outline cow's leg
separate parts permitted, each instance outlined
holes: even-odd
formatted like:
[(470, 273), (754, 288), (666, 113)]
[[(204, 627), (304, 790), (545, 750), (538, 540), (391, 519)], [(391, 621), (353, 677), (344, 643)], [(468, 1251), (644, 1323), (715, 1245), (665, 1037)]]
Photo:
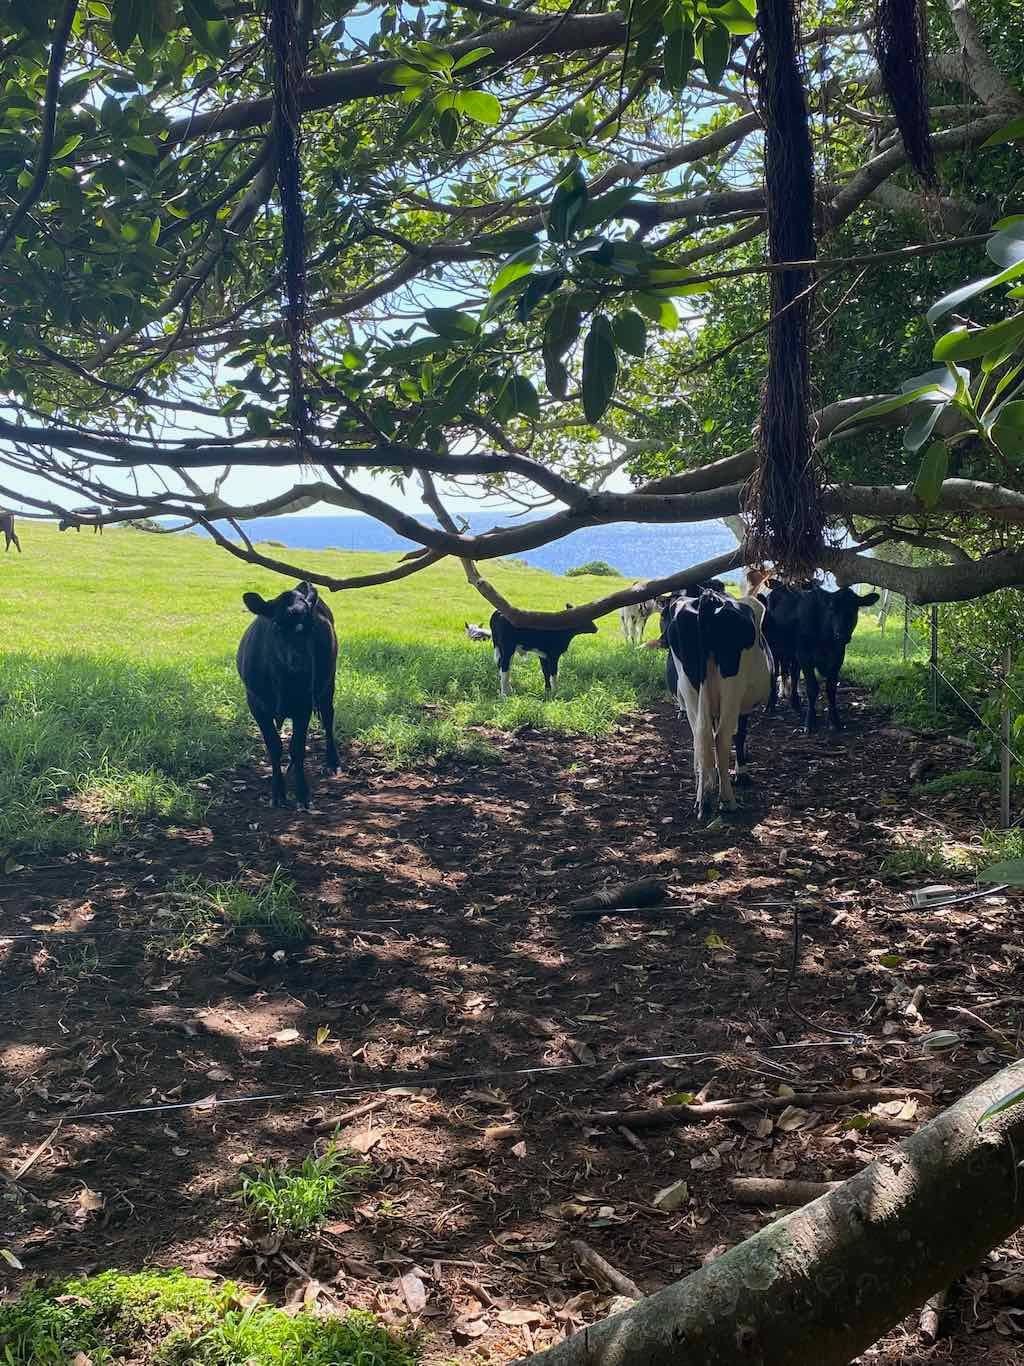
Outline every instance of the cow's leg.
[(20, 541), (16, 533), (12, 531), (11, 539), (15, 547), (19, 554), (22, 553), (22, 549), (20, 545)]
[(719, 720), (715, 738), (716, 744), (716, 758), (722, 808), (728, 812), (736, 809), (736, 801), (730, 771), (730, 762), (734, 739), (738, 733), (739, 724), (738, 703), (729, 696), (727, 689), (723, 689), (724, 695), (721, 701)]
[(767, 707), (768, 714), (773, 714), (776, 709), (778, 701), (781, 671), (781, 667), (777, 662), (773, 662), (770, 681), (770, 689)]
[(311, 713), (310, 709), (294, 716), (290, 746), (290, 757), (289, 774), (293, 776), (297, 803), (300, 808), (308, 809), (311, 801), (305, 767), (305, 755), (307, 736)]
[(800, 666), (798, 660), (794, 659), (788, 666), (789, 699), (791, 708), (800, 716), (801, 710), (801, 704), (799, 690), (799, 682)]
[(741, 714), (738, 719), (735, 739), (736, 759), (736, 768), (735, 783), (737, 787), (748, 786), (752, 783), (747, 769), (747, 759), (746, 744), (749, 720), (749, 715)]
[(541, 655), (540, 660), (544, 681), (545, 696), (553, 696), (556, 687), (558, 666), (558, 657)]
[(809, 666), (805, 664), (803, 670), (806, 692), (805, 732), (809, 734), (817, 730), (817, 714), (816, 710), (819, 691), (819, 685), (813, 664)]
[(250, 708), (262, 734), (266, 746), (272, 769), (271, 800), (274, 807), (286, 806), (286, 788), (281, 766), (283, 747), (277, 724), (270, 714), (254, 706), (250, 703)]
[(499, 696), (505, 698), (509, 696), (509, 674), (512, 655), (510, 651), (495, 646), (494, 657), (499, 673)]
[(838, 675), (830, 673), (826, 679), (826, 693), (830, 728), (835, 731), (843, 730), (843, 723), (838, 710), (837, 701)]
[(327, 773), (336, 773), (340, 762), (334, 732), (334, 689), (332, 684), (320, 698), (317, 709), (324, 727), (325, 735), (325, 759), (324, 768)]

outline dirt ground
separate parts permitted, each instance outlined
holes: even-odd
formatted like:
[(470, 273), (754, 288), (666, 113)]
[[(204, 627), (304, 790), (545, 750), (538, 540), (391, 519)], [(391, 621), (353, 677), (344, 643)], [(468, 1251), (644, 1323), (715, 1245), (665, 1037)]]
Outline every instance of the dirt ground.
[[(614, 1292), (579, 1267), (570, 1243), (580, 1238), (649, 1293), (743, 1239), (774, 1216), (731, 1199), (729, 1177), (763, 1175), (821, 1180), (846, 1178), (1017, 1053), (1024, 995), (1021, 899), (1000, 894), (942, 911), (912, 911), (906, 891), (937, 879), (880, 872), (901, 836), (937, 843), (975, 838), (995, 799), (924, 799), (911, 794), (910, 765), (926, 754), (943, 770), (963, 766), (961, 750), (896, 731), (855, 692), (843, 693), (851, 728), (839, 738), (802, 736), (787, 713), (752, 728), (754, 787), (739, 818), (703, 831), (692, 818), (689, 734), (666, 703), (596, 742), (529, 731), (488, 737), (504, 751), (500, 767), (441, 762), (394, 773), (363, 751), (349, 751), (338, 779), (318, 782), (318, 815), (270, 811), (260, 763), (230, 775), (201, 829), (145, 827), (109, 856), (81, 857), (16, 871), (0, 886), (0, 932), (33, 937), (1, 942), (0, 1123), (7, 1174), (31, 1160), (20, 1186), (0, 1196), (6, 1245), (33, 1275), (165, 1264), (267, 1287), (269, 1294), (370, 1307), (399, 1323), (417, 1306), (427, 1362), (509, 1362), (606, 1313)], [(380, 1108), (342, 1125), (342, 1140), (364, 1150), (374, 1176), (353, 1209), (317, 1235), (280, 1246), (252, 1233), (232, 1195), (247, 1164), (299, 1159), (330, 1135), (334, 1118), (375, 1099)], [(298, 884), (318, 933), (302, 947), (279, 951), (256, 934), (223, 934), (189, 949), (158, 935), (168, 882), (183, 873), (258, 881), (279, 867)], [(1000, 1250), (953, 1292), (938, 1344), (922, 1345), (915, 1316), (865, 1355), (864, 1362), (1017, 1362), (1024, 1342), (1024, 1304), (996, 1284), (1024, 1268), (1024, 1242)], [(583, 1111), (654, 1108), (681, 1091), (712, 1100), (872, 1085), (926, 1089), (935, 1106), (887, 1103), (864, 1125), (871, 1102), (624, 1133), (586, 1118)], [(570, 901), (651, 874), (667, 879), (671, 902), (660, 910), (582, 920), (567, 913)], [(305, 1099), (177, 1109), (53, 1127), (60, 1115), (282, 1092), (306, 1092)], [(961, 1046), (932, 1056), (914, 1040), (935, 1028), (960, 1030)], [(794, 901), (803, 909), (799, 968), (787, 1006)], [(811, 1029), (789, 1007), (816, 1023), (869, 1036), (852, 1047)], [(683, 1179), (689, 1191), (671, 1211), (654, 1205), (656, 1193)], [(693, 1054), (676, 1062), (607, 1070), (633, 1058)], [(969, 1008), (998, 1032), (990, 1036), (956, 1008)]]

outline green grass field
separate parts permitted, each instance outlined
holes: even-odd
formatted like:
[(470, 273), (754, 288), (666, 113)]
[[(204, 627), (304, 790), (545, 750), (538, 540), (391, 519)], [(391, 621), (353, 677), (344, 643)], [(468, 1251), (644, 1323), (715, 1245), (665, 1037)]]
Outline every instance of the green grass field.
[[(196, 783), (260, 749), (233, 665), (236, 644), (250, 618), (240, 599), (247, 588), (272, 596), (286, 584), (276, 576), (244, 565), (197, 536), (157, 536), (129, 529), (109, 531), (102, 537), (22, 523), (23, 554), (0, 555), (0, 854), (90, 847), (114, 840), (126, 819), (154, 813), (184, 821), (200, 816), (205, 796)], [(494, 752), (479, 728), (511, 729), (526, 724), (569, 733), (600, 734), (661, 693), (664, 661), (659, 652), (634, 652), (622, 643), (616, 615), (603, 620), (599, 635), (579, 637), (562, 663), (558, 698), (545, 702), (539, 665), (532, 657), (513, 665), (513, 697), (499, 701), (492, 650), (465, 638), (464, 621), (486, 622), (491, 609), (466, 583), (457, 564), (441, 564), (398, 583), (329, 597), (341, 637), (336, 728), (339, 742), (357, 738), (399, 765), (430, 754), (463, 754), (484, 760)], [(497, 587), (515, 603), (546, 610), (604, 595), (617, 585), (610, 578), (562, 578), (516, 563), (499, 563), (488, 570)], [(850, 676), (872, 684), (890, 677), (900, 644), (894, 627), (883, 639), (872, 617), (864, 617), (848, 656)], [(392, 558), (371, 553), (295, 552), (304, 563), (341, 576), (378, 569)]]

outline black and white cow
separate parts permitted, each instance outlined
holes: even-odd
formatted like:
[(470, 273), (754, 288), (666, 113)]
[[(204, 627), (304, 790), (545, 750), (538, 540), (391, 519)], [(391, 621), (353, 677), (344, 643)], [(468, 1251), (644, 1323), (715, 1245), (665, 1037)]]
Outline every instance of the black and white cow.
[[(652, 598), (621, 607), (619, 611), (620, 626), (627, 643), (637, 647), (641, 645), (648, 619), (659, 610), (659, 600)], [(631, 590), (639, 590), (646, 586), (642, 581), (631, 585)]]
[(806, 685), (805, 731), (811, 734), (817, 727), (818, 674), (825, 682), (830, 727), (837, 731), (844, 726), (837, 707), (838, 678), (845, 659), (845, 651), (853, 635), (860, 610), (877, 602), (880, 596), (876, 591), (861, 595), (849, 587), (831, 591), (815, 585), (797, 589), (774, 583), (763, 596), (767, 610), (763, 629), (768, 646), (778, 658), (781, 676), (789, 679), (791, 707), (799, 713), (801, 709), (798, 681), (801, 671)]
[(701, 819), (711, 818), (720, 803), (727, 811), (736, 807), (729, 765), (734, 737), (737, 751), (737, 783), (744, 780), (747, 719), (753, 708), (768, 701), (771, 687), (771, 665), (762, 634), (765, 605), (753, 594), (734, 599), (713, 589), (704, 589), (697, 597), (681, 596), (668, 605), (665, 631), (678, 699), (686, 712), (692, 733), (696, 784), (695, 810)]
[[(598, 626), (592, 621), (578, 627), (562, 629), (545, 629), (515, 625), (496, 610), (489, 621), (495, 659), (499, 672), (499, 690), (502, 697), (509, 696), (509, 673), (513, 655), (534, 653), (539, 656), (544, 679), (545, 695), (553, 694), (556, 686), (559, 662), (576, 635), (597, 633)], [(572, 610), (572, 604), (566, 603), (567, 610)]]

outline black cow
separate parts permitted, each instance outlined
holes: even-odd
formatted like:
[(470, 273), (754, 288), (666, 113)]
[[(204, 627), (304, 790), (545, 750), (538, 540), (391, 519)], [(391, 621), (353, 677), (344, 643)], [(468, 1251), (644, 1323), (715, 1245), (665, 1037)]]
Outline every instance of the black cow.
[(770, 662), (760, 630), (766, 608), (757, 597), (746, 596), (736, 601), (724, 593), (706, 589), (697, 596), (680, 596), (668, 606), (665, 634), (675, 673), (677, 696), (686, 712), (692, 733), (696, 790), (695, 810), (703, 820), (711, 816), (720, 802), (727, 810), (736, 806), (728, 764), (734, 739), (736, 744), (738, 783), (744, 779), (747, 718), (754, 707), (768, 700), (771, 684)]
[(876, 591), (860, 595), (848, 587), (831, 592), (819, 586), (795, 589), (775, 583), (764, 596), (767, 606), (764, 633), (770, 649), (778, 655), (780, 674), (790, 680), (790, 701), (794, 711), (801, 712), (798, 681), (802, 671), (806, 687), (805, 732), (810, 733), (818, 727), (816, 709), (819, 690), (818, 674), (825, 680), (830, 728), (843, 729), (836, 698), (839, 675), (844, 662), (846, 649), (854, 633), (859, 611), (877, 602), (880, 596)]
[(20, 542), (16, 533), (13, 513), (6, 510), (0, 510), (0, 533), (5, 537), (5, 554), (13, 544), (20, 554), (21, 552)]
[(92, 525), (95, 534), (103, 535), (103, 523), (98, 520), (102, 514), (102, 508), (97, 505), (89, 505), (72, 509), (70, 515), (60, 520), (58, 529), (62, 532), (72, 528), (80, 532), (82, 525)]
[[(559, 661), (577, 635), (597, 633), (598, 627), (593, 620), (575, 628), (547, 629), (515, 625), (496, 610), (489, 621), (495, 659), (499, 672), (499, 690), (502, 697), (509, 696), (509, 672), (513, 655), (535, 653), (539, 656), (544, 679), (545, 695), (552, 695), (556, 685)], [(567, 610), (572, 610), (572, 604), (566, 603)]]
[(297, 806), (308, 810), (310, 797), (305, 770), (305, 749), (308, 726), (314, 709), (322, 720), (326, 737), (325, 770), (335, 773), (340, 763), (333, 731), (335, 678), (338, 648), (332, 613), (312, 585), (305, 581), (268, 601), (252, 591), (243, 595), (244, 604), (257, 617), (245, 631), (237, 652), (237, 669), (246, 690), (248, 705), (265, 741), (272, 767), (272, 804), (277, 807), (286, 805), (286, 785), (281, 769), (282, 743), (279, 731), (285, 717), (292, 719), (289, 773), (294, 775)]

